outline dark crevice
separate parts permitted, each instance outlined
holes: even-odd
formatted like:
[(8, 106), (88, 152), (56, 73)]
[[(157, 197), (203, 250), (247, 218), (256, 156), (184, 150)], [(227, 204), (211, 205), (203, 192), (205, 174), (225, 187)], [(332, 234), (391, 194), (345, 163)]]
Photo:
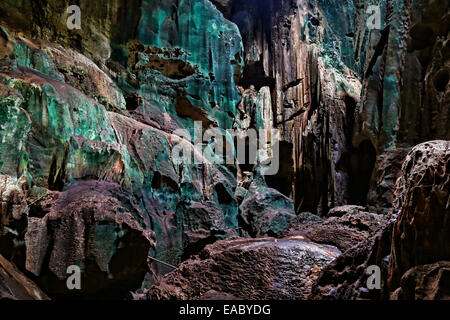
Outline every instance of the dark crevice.
[(437, 91), (440, 92), (445, 92), (447, 88), (449, 80), (449, 72), (446, 70), (440, 70), (436, 75), (433, 81), (434, 86)]
[(164, 188), (165, 187), (169, 189), (171, 193), (176, 193), (179, 191), (179, 187), (177, 183), (171, 179), (167, 177), (160, 174), (160, 172), (155, 172), (153, 177), (152, 180), (152, 189), (156, 190), (160, 190)]
[(215, 187), (214, 189), (216, 193), (219, 204), (223, 205), (230, 204), (232, 203), (233, 199), (233, 198), (228, 192), (222, 183), (218, 183)]
[(344, 98), (344, 100), (346, 108), (346, 114), (344, 131), (346, 139), (346, 146), (349, 150), (352, 146), (352, 140), (353, 132), (355, 121), (355, 113), (357, 104), (355, 100), (349, 96), (347, 94)]
[(62, 163), (58, 169), (58, 160), (56, 155), (52, 158), (48, 179), (48, 188), (53, 191), (62, 191), (65, 184), (65, 172), (66, 158), (65, 155)]
[(379, 56), (381, 56), (387, 45), (389, 38), (390, 28), (389, 26), (387, 27), (381, 31), (381, 37), (376, 47), (373, 55), (368, 65), (367, 69), (365, 73), (364, 78), (369, 78), (370, 74), (371, 76), (373, 72), (373, 67), (374, 67), (377, 61)]
[(291, 82), (284, 86), (282, 90), (285, 92), (289, 89), (293, 87), (295, 87), (299, 85), (303, 80), (303, 78), (299, 78), (301, 79), (297, 79)]
[(130, 111), (134, 111), (135, 110), (142, 105), (142, 98), (139, 96), (135, 94), (132, 94), (125, 97), (126, 105), (126, 109)]
[(337, 164), (336, 169), (339, 171), (348, 173), (348, 178), (346, 194), (348, 204), (355, 205), (365, 205), (366, 203), (368, 193), (377, 155), (374, 147), (370, 140), (365, 140), (355, 149), (349, 150), (342, 155)]
[(216, 235), (212, 235), (195, 242), (188, 245), (184, 248), (183, 253), (181, 256), (181, 261), (184, 261), (190, 258), (195, 255), (199, 254), (206, 246), (215, 242), (219, 239)]

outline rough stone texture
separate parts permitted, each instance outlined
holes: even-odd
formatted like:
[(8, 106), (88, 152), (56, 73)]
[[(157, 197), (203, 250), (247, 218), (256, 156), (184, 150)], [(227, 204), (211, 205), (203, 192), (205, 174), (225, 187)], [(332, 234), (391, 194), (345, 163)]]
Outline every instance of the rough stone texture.
[(394, 293), (392, 298), (396, 300), (450, 300), (450, 283), (449, 279), (450, 265), (450, 261), (442, 261), (431, 264), (418, 266), (407, 271), (403, 276), (400, 283), (400, 288)]
[(394, 226), (389, 271), (388, 290), (393, 291), (398, 287), (400, 279), (405, 272), (412, 267), (443, 260), (450, 261), (450, 209), (450, 141), (432, 141), (415, 146), (407, 157), (402, 168), (403, 173), (398, 181), (396, 206), (400, 213)]
[(329, 212), (330, 217), (326, 219), (321, 219), (320, 217), (307, 213), (300, 214), (297, 218), (297, 223), (286, 233), (293, 235), (302, 235), (315, 242), (321, 244), (327, 244), (335, 246), (344, 252), (376, 234), (381, 229), (385, 226), (387, 222), (384, 216), (368, 212), (364, 207), (356, 206), (344, 206), (331, 209)]
[(373, 182), (371, 186), (367, 197), (368, 199), (368, 205), (374, 210), (392, 216), (393, 206), (395, 199), (396, 182), (402, 171), (402, 165), (410, 148), (403, 149), (401, 148), (397, 148), (381, 154), (377, 157), (376, 166), (373, 173)]
[(250, 239), (238, 239), (218, 242), (208, 246), (196, 257), (183, 263), (174, 271), (162, 279), (160, 283), (149, 289), (146, 293), (147, 299), (211, 299), (215, 291), (239, 299), (306, 299), (309, 294), (311, 286), (321, 269), (340, 254), (339, 250), (331, 246), (319, 245), (306, 241), (301, 237), (291, 237), (279, 239), (270, 238)]
[(243, 219), (242, 228), (248, 232), (250, 236), (254, 237), (269, 236), (278, 236), (288, 229), (295, 220), (294, 207), (291, 200), (279, 192), (264, 185), (264, 180), (260, 179), (256, 179), (252, 183), (240, 207), (241, 211), (240, 217)]
[[(101, 6), (93, 5), (88, 1), (80, 1), (83, 29), (70, 31), (65, 25), (68, 2), (51, 1), (31, 3), (6, 1), (0, 4), (0, 107), (0, 169), (6, 180), (6, 186), (2, 184), (1, 251), (24, 268), (26, 252), (27, 267), (38, 273), (47, 251), (40, 241), (53, 243), (53, 230), (63, 229), (80, 241), (80, 228), (93, 228), (94, 218), (77, 220), (68, 227), (62, 228), (56, 221), (70, 219), (71, 213), (57, 211), (59, 218), (54, 221), (48, 218), (42, 204), (42, 195), (57, 195), (68, 187), (86, 180), (111, 183), (122, 188), (121, 195), (133, 199), (133, 207), (128, 209), (134, 217), (138, 230), (154, 231), (156, 244), (148, 255), (175, 265), (208, 243), (238, 233), (238, 204), (234, 197), (237, 182), (232, 173), (237, 169), (208, 162), (200, 155), (203, 164), (174, 164), (172, 148), (178, 144), (198, 156), (200, 148), (193, 149), (194, 121), (201, 121), (204, 131), (207, 127), (232, 128), (240, 93), (235, 85), (242, 68), (242, 44), (238, 29), (207, 1), (131, 1), (111, 0)], [(55, 256), (49, 270), (61, 278), (67, 262)], [(171, 269), (152, 260), (148, 271), (156, 275), (164, 274)], [(67, 243), (53, 250), (59, 254), (70, 254), (73, 248)], [(27, 224), (30, 245), (25, 253), (23, 242)], [(172, 132), (177, 129), (186, 129), (192, 140)], [(107, 275), (108, 258), (101, 261), (100, 271)], [(103, 201), (111, 201), (108, 189), (100, 189), (108, 194), (97, 194)], [(81, 251), (76, 256), (97, 256), (92, 251)], [(109, 212), (110, 205), (94, 202)], [(146, 247), (149, 243), (143, 236), (141, 246)], [(80, 211), (89, 211), (90, 201)], [(22, 244), (20, 251), (13, 247)], [(137, 264), (146, 263), (146, 258)]]
[(27, 246), (26, 269), (38, 277), (37, 281), (50, 295), (70, 295), (66, 288), (67, 268), (72, 265), (80, 266), (82, 273), (82, 290), (73, 294), (84, 297), (101, 296), (105, 297), (124, 296), (128, 293), (126, 288), (139, 288), (147, 269), (147, 258), (150, 248), (154, 247), (154, 234), (151, 230), (145, 231), (136, 222), (143, 218), (143, 214), (137, 208), (135, 201), (116, 184), (94, 181), (76, 182), (64, 192), (49, 192), (44, 199), (35, 204), (29, 217), (28, 228), (25, 238)]
[(25, 245), (24, 240), (27, 224), (27, 214), (29, 210), (26, 200), (26, 195), (23, 189), (25, 181), (24, 179), (15, 179), (7, 175), (0, 175), (0, 253), (8, 260), (15, 264), (24, 266), (25, 256)]
[(312, 293), (309, 298), (321, 300), (345, 300), (366, 299), (375, 300), (386, 299), (384, 292), (379, 290), (368, 290), (366, 285), (368, 277), (366, 273), (367, 268), (372, 265), (379, 266), (382, 272), (382, 285), (384, 286), (388, 265), (388, 258), (390, 251), (390, 246), (392, 235), (392, 228), (393, 224), (392, 222), (374, 236), (367, 239), (358, 245), (353, 247), (345, 252), (324, 269), (313, 286)]
[(20, 272), (16, 266), (8, 261), (0, 254), (0, 300), (49, 300), (46, 294), (39, 289), (32, 281), (27, 278)]
[[(325, 215), (329, 208), (347, 203), (363, 203), (370, 179), (374, 156), (370, 145), (352, 146), (352, 134), (356, 104), (359, 99), (360, 85), (351, 56), (353, 40), (349, 35), (353, 30), (352, 15), (355, 11), (352, 2), (341, 2), (330, 4), (325, 1), (233, 1), (231, 19), (240, 27), (246, 52), (244, 74), (241, 84), (246, 88), (255, 85), (257, 90), (265, 85), (271, 91), (274, 126), (281, 130), (283, 140), (279, 149), (284, 158), (279, 173), (275, 176), (266, 178), (268, 184), (294, 200), (296, 209)], [(358, 161), (368, 163), (359, 165)]]
[(380, 2), (381, 16), (381, 29), (366, 30), (367, 16), (366, 11), (369, 5), (376, 4), (376, 1), (355, 1), (357, 9), (355, 19), (355, 55), (360, 67), (362, 87), (361, 101), (358, 107), (353, 140), (353, 144), (369, 139), (377, 151), (377, 159), (368, 197), (369, 204), (378, 208), (391, 208), (394, 200), (395, 181), (400, 175), (401, 164), (407, 152), (416, 144), (433, 139), (450, 139), (449, 123), (450, 119), (448, 83), (449, 62), (448, 45), (448, 30), (450, 23), (448, 16), (449, 4), (445, 1), (406, 1), (389, 0)]
[[(396, 181), (404, 155), (416, 144), (437, 138), (450, 139), (448, 84), (449, 77), (448, 32), (448, 3), (444, 1), (405, 1), (401, 0), (369, 1), (268, 0), (248, 1), (213, 1), (230, 20), (237, 24), (241, 32), (245, 50), (243, 79), (238, 83), (248, 90), (254, 84), (256, 91), (267, 86), (271, 94), (274, 125), (282, 131), (281, 153), (287, 158), (277, 176), (266, 178), (268, 184), (294, 200), (297, 212), (307, 211), (325, 216), (330, 208), (346, 204), (369, 204), (377, 211), (390, 213)], [(370, 13), (366, 12), (370, 5), (379, 5), (381, 16), (381, 29), (368, 29), (367, 24)]]
[(450, 139), (449, 97), (448, 74), (449, 70), (448, 37), (448, 30), (450, 22), (448, 18), (449, 4), (445, 1), (430, 1), (426, 0), (412, 1), (389, 0), (382, 2), (382, 30), (367, 31), (364, 18), (366, 9), (372, 1), (356, 1), (359, 5), (355, 35), (359, 58), (363, 73), (363, 90), (357, 123), (357, 133), (354, 137), (355, 141), (369, 138), (379, 152), (404, 145), (412, 146), (421, 142), (434, 139)]
[[(415, 0), (182, 0), (108, 0), (100, 5), (87, 0), (78, 1), (82, 14), (82, 30), (69, 30), (66, 25), (68, 0), (4, 1), (0, 5), (0, 253), (23, 270), (28, 267), (50, 288), (64, 272), (66, 253), (81, 261), (89, 261), (89, 281), (109, 274), (109, 265), (116, 265), (107, 253), (114, 232), (104, 231), (102, 249), (75, 250), (73, 246), (90, 240), (81, 236), (81, 229), (100, 225), (91, 211), (92, 207), (102, 208), (110, 226), (119, 224), (117, 206), (126, 208), (131, 217), (127, 225), (138, 233), (154, 232), (155, 243), (139, 235), (137, 247), (150, 247), (148, 268), (138, 259), (139, 270), (130, 275), (133, 290), (146, 272), (145, 287), (172, 269), (158, 260), (175, 265), (201, 251), (205, 245), (232, 236), (284, 236), (292, 231), (318, 242), (332, 244), (347, 252), (323, 274), (334, 281), (332, 285), (322, 278), (316, 297), (325, 293), (331, 298), (382, 298), (398, 296), (404, 272), (417, 266), (419, 272), (404, 278), (426, 288), (425, 278), (440, 281), (416, 264), (432, 264), (431, 252), (444, 262), (448, 260), (446, 249), (433, 244), (447, 241), (448, 226), (445, 177), (449, 168), (436, 164), (433, 182), (415, 180), (421, 170), (402, 166), (405, 156), (416, 144), (435, 139), (450, 140), (449, 89), (449, 9), (447, 1)], [(280, 129), (280, 142), (267, 141), (254, 164), (240, 163), (220, 165), (200, 153), (214, 149), (215, 139), (197, 140), (208, 129), (225, 130), (233, 128), (243, 135), (251, 129), (266, 129), (265, 138), (275, 138), (270, 129)], [(383, 276), (384, 290), (377, 293), (364, 290), (364, 269), (369, 264), (386, 264), (392, 231), (394, 236), (390, 271)], [(56, 206), (60, 198), (92, 183), (98, 185), (100, 203), (80, 192), (87, 205), (78, 207), (69, 202), (64, 210)], [(378, 3), (381, 10), (381, 30), (367, 28), (368, 6)], [(279, 153), (281, 161), (276, 175), (265, 175), (264, 152), (270, 156)], [(179, 147), (201, 159), (203, 164), (181, 164), (175, 161)], [(387, 219), (377, 214), (400, 220), (386, 227), (380, 237), (369, 238)], [(218, 289), (202, 293), (206, 297), (237, 297)], [(427, 145), (426, 154), (441, 150), (443, 142)], [(100, 281), (104, 290), (116, 285), (119, 278)], [(417, 186), (411, 191), (403, 175), (406, 171)], [(110, 291), (111, 295), (131, 289), (126, 286)], [(405, 197), (411, 197), (414, 206), (406, 207)], [(75, 239), (59, 245), (66, 234)], [(227, 135), (226, 147), (237, 144)], [(395, 189), (397, 177), (404, 179)], [(342, 262), (350, 264), (342, 273)], [(89, 296), (102, 295), (94, 290)], [(437, 212), (435, 220), (428, 212)]]
[(385, 219), (379, 215), (363, 211), (356, 214), (348, 213), (340, 217), (333, 217), (329, 218), (322, 224), (307, 233), (306, 236), (313, 241), (318, 243), (334, 245), (344, 252), (363, 241), (374, 234), (386, 223)]
[[(448, 291), (445, 264), (450, 259), (448, 241), (449, 194), (450, 190), (448, 169), (450, 152), (450, 141), (431, 141), (415, 146), (407, 156), (402, 168), (402, 174), (397, 182), (395, 207), (398, 213), (386, 227), (375, 236), (347, 251), (324, 270), (314, 287), (311, 298), (320, 299), (419, 299), (444, 298)], [(369, 291), (366, 287), (367, 274), (365, 273), (369, 265), (378, 265), (382, 271), (382, 289)]]

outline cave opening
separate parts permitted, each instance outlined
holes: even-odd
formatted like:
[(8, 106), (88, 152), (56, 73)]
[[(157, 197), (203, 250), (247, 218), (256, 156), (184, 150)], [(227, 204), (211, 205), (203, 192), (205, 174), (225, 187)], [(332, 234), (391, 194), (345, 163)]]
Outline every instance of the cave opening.
[(283, 194), (288, 197), (291, 197), (293, 189), (292, 183), (294, 175), (294, 164), (292, 156), (293, 152), (293, 144), (285, 141), (280, 141), (279, 146), (279, 155), (280, 159), (279, 164), (280, 166), (278, 171), (275, 175), (271, 175), (265, 176), (265, 181), (269, 187), (275, 189)]
[(369, 190), (373, 171), (375, 167), (376, 158), (377, 154), (375, 148), (370, 140), (365, 140), (360, 143), (358, 147), (344, 153), (337, 164), (337, 170), (343, 172), (347, 173), (348, 177), (347, 181), (346, 196), (347, 204), (354, 205), (366, 205), (367, 197)]
[(357, 147), (355, 154), (355, 159), (352, 159), (352, 162), (349, 180), (349, 204), (365, 205), (372, 175), (375, 166), (376, 156), (376, 151), (370, 140), (365, 140)]

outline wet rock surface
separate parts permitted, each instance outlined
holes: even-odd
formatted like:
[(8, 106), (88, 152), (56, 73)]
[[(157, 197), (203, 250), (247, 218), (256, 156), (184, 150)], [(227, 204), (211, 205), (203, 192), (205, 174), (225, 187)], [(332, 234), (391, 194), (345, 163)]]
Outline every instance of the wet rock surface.
[[(141, 1), (107, 0), (100, 6), (81, 0), (82, 30), (69, 30), (66, 26), (68, 1), (1, 1), (0, 11), (0, 253), (52, 298), (131, 298), (160, 299), (264, 299), (445, 299), (448, 295), (449, 228), (448, 155), (450, 135), (448, 2), (442, 1), (380, 1), (380, 28), (367, 27), (367, 10), (375, 1), (275, 0), (149, 0)], [(222, 133), (232, 128), (238, 136), (227, 135), (223, 148), (231, 147), (234, 163), (216, 163), (207, 154), (216, 147), (216, 137), (202, 138), (209, 128)], [(265, 142), (252, 163), (236, 155), (237, 137), (258, 129), (266, 131), (253, 142)], [(36, 298), (17, 274), (0, 281), (0, 288), (11, 288), (10, 298)], [(83, 292), (69, 292), (65, 285), (67, 266), (81, 266)], [(373, 264), (382, 269), (382, 290), (368, 290), (366, 269)], [(276, 173), (269, 175), (263, 159), (279, 155)], [(180, 149), (200, 162), (177, 161)], [(251, 151), (249, 139), (243, 147)]]
[(209, 299), (215, 297), (214, 292), (224, 292), (236, 299), (306, 299), (309, 294), (311, 286), (322, 268), (336, 258), (341, 252), (333, 246), (321, 245), (306, 241), (301, 237), (289, 237), (278, 239), (271, 238), (249, 239), (237, 239), (226, 241), (220, 241), (207, 247), (196, 257), (183, 263), (175, 270), (162, 279), (160, 283), (149, 289), (146, 293), (147, 299)]

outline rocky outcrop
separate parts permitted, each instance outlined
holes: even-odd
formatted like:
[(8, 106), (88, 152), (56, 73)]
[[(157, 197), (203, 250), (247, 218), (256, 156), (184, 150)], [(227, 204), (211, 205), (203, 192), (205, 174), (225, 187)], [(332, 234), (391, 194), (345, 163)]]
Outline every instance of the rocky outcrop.
[(393, 231), (392, 245), (390, 257), (388, 287), (390, 291), (394, 291), (400, 284), (400, 279), (406, 271), (413, 267), (450, 259), (450, 247), (446, 244), (450, 243), (450, 225), (449, 221), (450, 211), (450, 174), (449, 170), (450, 158), (450, 141), (432, 141), (415, 146), (407, 157), (402, 169), (403, 173), (398, 181), (396, 206), (399, 212)]
[[(108, 0), (100, 7), (86, 0), (79, 1), (82, 29), (67, 28), (69, 1), (2, 1), (0, 10), (0, 252), (53, 297), (124, 297), (144, 283), (145, 289), (162, 280), (146, 294), (151, 298), (306, 298), (319, 269), (325, 269), (311, 293), (313, 298), (445, 298), (447, 247), (434, 244), (448, 241), (448, 141), (421, 143), (437, 139), (450, 140), (449, 104), (448, 3), (443, 1), (409, 0), (362, 1), (286, 0)], [(241, 289), (234, 273), (227, 274), (219, 263), (247, 272), (242, 264), (252, 257), (269, 267), (257, 292), (250, 289), (259, 280), (252, 275)], [(68, 293), (64, 283), (68, 265), (79, 265), (83, 273), (83, 291)], [(369, 265), (379, 265), (383, 272), (382, 291), (370, 291), (365, 288), (366, 270)], [(371, 6), (380, 12), (380, 26), (368, 25)], [(229, 151), (226, 164), (210, 153), (222, 149)], [(259, 150), (242, 158), (238, 149), (243, 141), (246, 153), (258, 144)], [(215, 284), (199, 278), (205, 272), (224, 283)], [(317, 269), (303, 266), (301, 256), (317, 262)], [(258, 137), (241, 139), (254, 130), (264, 130)], [(269, 173), (267, 160), (275, 160), (276, 172)], [(210, 131), (226, 136), (221, 146)], [(182, 284), (176, 277), (197, 284), (194, 289)], [(295, 260), (287, 258), (294, 251)], [(180, 268), (193, 274), (184, 275)]]
[(360, 5), (357, 14), (357, 22), (355, 32), (356, 57), (360, 62), (363, 73), (363, 89), (359, 111), (355, 141), (370, 138), (378, 152), (408, 145), (412, 146), (421, 142), (436, 139), (448, 139), (450, 135), (449, 130), (448, 70), (449, 66), (448, 43), (448, 31), (449, 23), (448, 16), (449, 4), (445, 2), (424, 0), (419, 2), (390, 0), (382, 2), (379, 7), (381, 15), (381, 29), (372, 29), (368, 34), (366, 24), (366, 11), (370, 3), (366, 1), (357, 1)]
[(279, 239), (270, 238), (250, 239), (238, 239), (218, 242), (208, 246), (196, 257), (183, 263), (174, 271), (162, 279), (160, 283), (149, 289), (146, 293), (146, 299), (209, 299), (219, 295), (225, 296), (229, 299), (306, 299), (310, 291), (311, 286), (321, 269), (340, 254), (339, 250), (332, 246), (318, 245), (305, 240), (301, 237), (291, 237)]
[(2, 255), (13, 263), (24, 264), (25, 252), (24, 236), (26, 231), (28, 207), (26, 200), (26, 196), (23, 187), (25, 182), (24, 179), (18, 180), (6, 175), (0, 175), (0, 195), (1, 199), (0, 206), (0, 251)]
[(396, 179), (400, 176), (399, 168), (407, 152), (416, 144), (435, 139), (450, 140), (449, 123), (448, 72), (449, 68), (448, 41), (449, 20), (447, 14), (449, 7), (447, 2), (423, 1), (418, 2), (389, 0), (380, 2), (380, 29), (374, 28), (367, 31), (367, 12), (370, 1), (357, 1), (355, 32), (355, 56), (361, 68), (362, 86), (361, 102), (358, 108), (353, 144), (369, 139), (377, 151), (378, 156), (368, 198), (370, 203), (380, 208), (391, 208)]
[(361, 299), (374, 300), (386, 299), (385, 293), (380, 290), (368, 290), (367, 285), (368, 276), (367, 271), (370, 266), (377, 266), (381, 269), (382, 283), (385, 283), (388, 267), (393, 224), (391, 221), (384, 229), (379, 231), (375, 236), (369, 238), (346, 251), (322, 271), (312, 289), (312, 293), (309, 298), (316, 300), (357, 300)]
[(252, 182), (240, 207), (241, 211), (240, 216), (242, 220), (241, 226), (252, 237), (271, 236), (278, 237), (291, 226), (295, 221), (296, 217), (294, 213), (294, 207), (291, 200), (279, 192), (264, 185), (263, 179), (257, 179)]
[(268, 88), (272, 99), (273, 125), (281, 131), (280, 152), (284, 158), (277, 175), (266, 177), (267, 184), (293, 199), (297, 212), (308, 211), (324, 216), (331, 207), (347, 204), (364, 204), (376, 155), (374, 148), (369, 141), (352, 146), (352, 137), (356, 109), (361, 89), (357, 65), (352, 57), (355, 6), (352, 1), (330, 4), (320, 1), (307, 0), (263, 1), (236, 1), (216, 2), (219, 8), (240, 28), (245, 49), (244, 74), (240, 84), (246, 88)]
[(0, 300), (49, 300), (46, 294), (39, 289), (34, 283), (23, 275), (17, 268), (17, 267), (8, 261), (0, 254)]
[(432, 264), (417, 266), (407, 271), (402, 277), (400, 283), (400, 287), (391, 298), (398, 300), (450, 300), (448, 280), (450, 269), (450, 261), (441, 261)]
[(363, 242), (367, 239), (373, 236), (387, 224), (387, 220), (383, 215), (367, 212), (366, 208), (359, 206), (344, 206), (331, 209), (329, 213), (330, 217), (324, 219), (311, 213), (305, 212), (298, 215), (295, 223), (291, 223), (291, 228), (283, 234), (296, 235), (300, 235), (305, 237), (316, 243), (332, 245), (337, 247), (343, 252)]
[[(45, 291), (54, 296), (68, 296), (72, 293), (84, 298), (97, 297), (124, 297), (127, 293), (127, 288), (139, 288), (148, 269), (147, 260), (149, 250), (155, 247), (153, 231), (141, 229), (138, 222), (144, 215), (137, 207), (136, 201), (115, 184), (96, 181), (76, 182), (64, 192), (49, 192), (39, 201), (34, 204), (28, 219), (28, 230), (25, 237), (27, 247), (26, 268), (37, 277), (37, 281)], [(69, 266), (78, 266), (82, 270), (81, 291), (69, 292), (66, 283)]]
[[(122, 282), (131, 281), (136, 289), (147, 271), (160, 276), (170, 270), (164, 263), (176, 264), (212, 241), (238, 233), (238, 203), (233, 199), (237, 182), (233, 174), (234, 166), (226, 167), (209, 161), (201, 155), (202, 145), (207, 148), (209, 142), (200, 141), (200, 147), (194, 148), (194, 121), (200, 121), (204, 130), (213, 127), (223, 129), (232, 128), (240, 93), (235, 85), (242, 68), (242, 49), (241, 38), (235, 25), (225, 19), (209, 1), (162, 2), (158, 1), (131, 2), (111, 0), (101, 8), (81, 2), (82, 30), (69, 30), (66, 25), (68, 3), (53, 1), (38, 3), (4, 3), (0, 4), (1, 18), (0, 102), (2, 109), (0, 116), (0, 168), (6, 179), (2, 187), (1, 252), (36, 274), (54, 295), (65, 291), (60, 285), (67, 266), (73, 263), (85, 268), (87, 284), (102, 278), (98, 291), (87, 287), (84, 293), (97, 296)], [(114, 232), (123, 225), (133, 237), (128, 245), (135, 254), (136, 269), (130, 270), (125, 265), (116, 265), (113, 251), (122, 245)], [(201, 160), (200, 164), (174, 163), (173, 148), (180, 145)], [(115, 210), (120, 208), (127, 213), (125, 223)], [(186, 130), (190, 137), (174, 134), (177, 129)], [(94, 216), (92, 207), (98, 207), (102, 216)], [(95, 239), (101, 234), (107, 243), (97, 243)], [(92, 188), (99, 201), (87, 195)], [(157, 258), (147, 266), (147, 255)], [(24, 24), (22, 14), (30, 14)], [(77, 201), (85, 202), (83, 206), (76, 205)], [(67, 208), (60, 208), (62, 201)]]
[[(244, 64), (244, 75), (240, 83), (248, 91), (253, 85), (257, 91), (264, 87), (270, 89), (274, 124), (282, 133), (281, 153), (286, 157), (277, 176), (265, 177), (269, 185), (294, 200), (297, 212), (307, 211), (324, 215), (333, 207), (347, 204), (368, 205), (380, 212), (389, 213), (392, 207), (393, 193), (404, 157), (411, 147), (421, 142), (438, 138), (449, 139), (448, 80), (448, 3), (421, 1), (416, 4), (409, 1), (345, 1), (332, 4), (328, 2), (311, 0), (257, 1), (214, 1), (214, 4), (240, 28), (245, 49)], [(374, 13), (379, 15), (380, 26), (368, 25)]]
[(381, 215), (368, 212), (363, 208), (360, 208), (356, 213), (349, 208), (350, 206), (345, 206), (334, 208), (329, 211), (333, 213), (339, 212), (335, 209), (344, 210), (347, 212), (340, 216), (332, 216), (310, 230), (305, 234), (308, 238), (317, 243), (328, 244), (336, 246), (343, 252), (362, 242), (377, 233), (387, 222), (385, 218)]
[[(397, 180), (396, 197), (396, 207), (398, 214), (387, 226), (374, 237), (347, 251), (324, 270), (314, 287), (312, 298), (329, 299), (441, 299), (449, 291), (445, 266), (450, 257), (448, 250), (448, 216), (450, 212), (448, 202), (450, 189), (448, 169), (450, 146), (449, 141), (432, 141), (415, 146), (407, 156), (402, 168), (402, 176)], [(380, 290), (368, 290), (366, 285), (368, 277), (367, 268), (374, 265), (378, 266), (382, 273), (382, 286)]]

